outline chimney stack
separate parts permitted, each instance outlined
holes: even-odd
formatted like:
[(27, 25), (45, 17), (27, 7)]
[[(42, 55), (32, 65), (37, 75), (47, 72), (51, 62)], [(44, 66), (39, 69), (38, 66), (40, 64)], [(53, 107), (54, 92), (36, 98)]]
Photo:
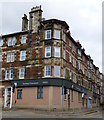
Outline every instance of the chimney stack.
[(23, 18), (22, 16), (22, 31), (24, 31), (28, 30), (28, 22), (27, 15), (25, 13)]
[(33, 7), (29, 13), (29, 30), (32, 30), (33, 33), (37, 32), (38, 28), (40, 24), (40, 22), (42, 19), (42, 13), (43, 11), (41, 9), (41, 5), (39, 6)]

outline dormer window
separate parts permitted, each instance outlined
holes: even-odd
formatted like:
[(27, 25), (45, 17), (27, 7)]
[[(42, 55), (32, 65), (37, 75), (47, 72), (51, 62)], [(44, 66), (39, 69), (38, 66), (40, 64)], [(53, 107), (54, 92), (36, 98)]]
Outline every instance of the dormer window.
[(45, 39), (51, 39), (51, 30), (46, 30), (45, 33)]
[(60, 39), (60, 30), (54, 30), (54, 38), (56, 39)]
[(0, 47), (3, 46), (3, 40), (0, 40)]

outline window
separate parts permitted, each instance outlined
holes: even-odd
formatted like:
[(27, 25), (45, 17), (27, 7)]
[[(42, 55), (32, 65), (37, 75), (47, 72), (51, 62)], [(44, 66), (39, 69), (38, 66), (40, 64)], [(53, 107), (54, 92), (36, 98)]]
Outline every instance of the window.
[(11, 38), (9, 38), (8, 41), (8, 46), (11, 46)]
[(73, 67), (76, 67), (76, 62), (74, 57), (73, 60)]
[(13, 79), (13, 69), (11, 69), (10, 72), (10, 79)]
[(80, 70), (81, 69), (80, 66), (80, 61), (78, 61), (78, 69)]
[(7, 62), (10, 62), (10, 53), (8, 53), (7, 56)]
[(54, 47), (54, 56), (56, 57), (60, 57), (60, 47)]
[(71, 62), (71, 54), (69, 57), (69, 62)]
[(45, 50), (45, 57), (51, 57), (51, 47), (46, 47)]
[(9, 69), (11, 70), (6, 70), (5, 73), (5, 80), (11, 79), (9, 80), (13, 79), (13, 69)]
[(72, 79), (72, 72), (70, 70), (70, 79)]
[(46, 30), (45, 35), (45, 39), (51, 39), (51, 30)]
[(76, 76), (77, 75), (73, 74), (73, 82), (76, 83)]
[(71, 40), (69, 40), (69, 45), (71, 48)]
[(3, 40), (0, 40), (0, 47), (3, 46)]
[(24, 61), (26, 57), (26, 51), (24, 49), (22, 52), (21, 50), (20, 57), (20, 61)]
[(63, 68), (63, 76), (65, 79), (65, 68)]
[(11, 62), (14, 62), (14, 53), (11, 53)]
[(22, 35), (22, 37), (21, 44), (25, 44), (26, 42), (26, 35)]
[(81, 51), (82, 50), (78, 49), (78, 55), (81, 56)]
[(78, 100), (79, 102), (82, 101), (82, 93), (79, 93), (78, 91)]
[(73, 52), (77, 52), (75, 50), (75, 46), (73, 44)]
[(56, 77), (60, 77), (60, 66), (54, 66), (54, 76)]
[(51, 76), (51, 66), (45, 66), (45, 76)]
[(8, 80), (9, 78), (9, 70), (6, 70), (5, 73), (5, 80)]
[(7, 56), (7, 62), (14, 62), (14, 53), (8, 53)]
[(54, 38), (59, 39), (60, 39), (60, 30), (54, 30)]
[(15, 45), (15, 39), (17, 38), (13, 37), (12, 44), (13, 45)]
[(65, 49), (63, 49), (63, 57), (65, 60)]
[(22, 79), (24, 78), (25, 74), (25, 68), (20, 68), (19, 73), (19, 78)]
[(22, 89), (18, 89), (17, 92), (17, 99), (22, 99)]
[(2, 62), (2, 54), (0, 52), (0, 62)]
[(71, 101), (73, 101), (73, 90), (71, 90)]
[(63, 31), (63, 39), (65, 42), (65, 33)]
[(44, 87), (41, 86), (37, 87), (37, 98), (43, 98), (43, 88)]

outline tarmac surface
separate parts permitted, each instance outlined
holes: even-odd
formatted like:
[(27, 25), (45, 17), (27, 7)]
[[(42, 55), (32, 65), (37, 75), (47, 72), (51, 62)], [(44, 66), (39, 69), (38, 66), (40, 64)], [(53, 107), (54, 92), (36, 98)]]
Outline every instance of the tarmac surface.
[(89, 110), (91, 111), (81, 112), (74, 112), (76, 113), (72, 112), (56, 112), (42, 111), (37, 111), (29, 109), (13, 109), (9, 110), (3, 110), (2, 113), (2, 118), (103, 118), (104, 120), (103, 113), (104, 112), (96, 110), (93, 111)]

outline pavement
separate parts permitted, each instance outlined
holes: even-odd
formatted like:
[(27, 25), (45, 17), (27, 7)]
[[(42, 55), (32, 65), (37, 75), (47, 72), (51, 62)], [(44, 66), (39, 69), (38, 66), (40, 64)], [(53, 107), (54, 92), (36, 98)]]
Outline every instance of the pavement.
[(5, 118), (25, 118), (23, 117), (28, 118), (102, 118), (102, 111), (98, 109), (90, 109), (83, 111), (85, 110), (79, 111), (67, 111), (59, 112), (55, 111), (57, 112), (49, 111), (38, 111), (31, 109), (13, 109), (9, 110), (3, 109), (2, 113), (2, 117)]

